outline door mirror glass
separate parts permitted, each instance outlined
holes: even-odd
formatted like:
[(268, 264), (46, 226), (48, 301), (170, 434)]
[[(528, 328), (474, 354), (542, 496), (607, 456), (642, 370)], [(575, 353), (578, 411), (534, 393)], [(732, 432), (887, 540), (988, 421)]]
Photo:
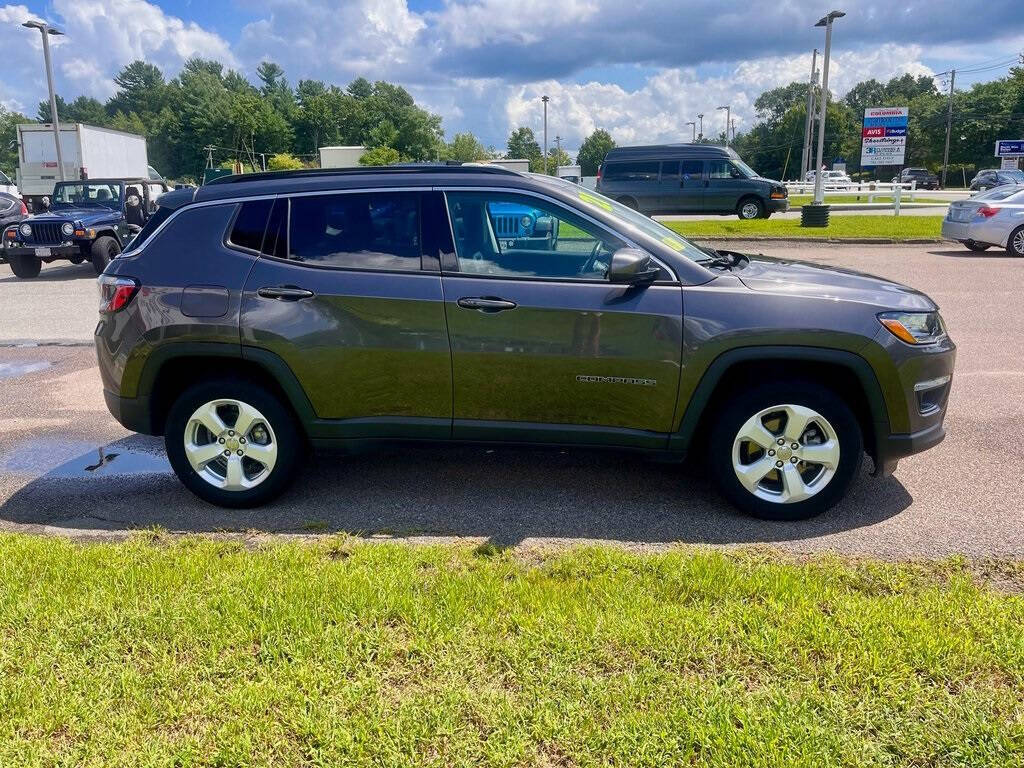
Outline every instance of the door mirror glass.
[(627, 247), (619, 249), (612, 255), (608, 278), (612, 283), (639, 284), (647, 284), (652, 282), (659, 276), (659, 269), (653, 262), (650, 254), (640, 249)]

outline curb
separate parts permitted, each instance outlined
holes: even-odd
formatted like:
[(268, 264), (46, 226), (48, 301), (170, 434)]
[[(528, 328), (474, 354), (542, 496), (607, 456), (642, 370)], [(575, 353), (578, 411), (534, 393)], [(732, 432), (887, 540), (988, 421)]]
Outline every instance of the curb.
[(915, 238), (905, 239), (883, 238), (839, 238), (817, 237), (783, 237), (761, 236), (690, 236), (683, 234), (683, 236), (693, 240), (708, 242), (724, 242), (733, 241), (756, 242), (795, 243), (861, 244), (870, 244), (877, 245), (882, 244), (905, 245), (939, 244), (951, 241), (940, 238)]

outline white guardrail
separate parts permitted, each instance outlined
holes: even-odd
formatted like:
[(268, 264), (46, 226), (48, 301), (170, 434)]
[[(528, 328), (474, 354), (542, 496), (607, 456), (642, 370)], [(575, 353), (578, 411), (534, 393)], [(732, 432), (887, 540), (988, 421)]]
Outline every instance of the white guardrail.
[[(823, 185), (824, 198), (840, 195), (847, 196), (852, 195), (865, 196), (868, 203), (873, 203), (876, 197), (892, 198), (891, 205), (898, 208), (899, 204), (904, 198), (909, 202), (914, 202), (917, 189), (915, 181), (906, 183), (884, 182), (860, 182), (840, 183), (825, 181)], [(795, 182), (783, 182), (790, 195), (814, 195), (814, 182)]]

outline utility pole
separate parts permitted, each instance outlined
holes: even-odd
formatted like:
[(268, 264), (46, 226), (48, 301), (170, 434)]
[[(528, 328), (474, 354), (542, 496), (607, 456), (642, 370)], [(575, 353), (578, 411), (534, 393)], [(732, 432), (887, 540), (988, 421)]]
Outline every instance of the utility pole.
[(723, 105), (716, 108), (718, 110), (726, 110), (725, 135), (725, 145), (729, 147), (729, 131), (730, 123), (731, 105)]
[(41, 21), (30, 20), (23, 23), (24, 27), (38, 29), (42, 36), (42, 43), (49, 95), (51, 121), (54, 135), (59, 177), (60, 181), (66, 181), (59, 130), (59, 118), (57, 110), (49, 45), (49, 35), (58, 36), (63, 34), (63, 32)]
[(954, 68), (950, 73), (950, 79), (948, 99), (944, 153), (941, 185), (944, 189), (946, 184), (949, 154), (953, 101), (954, 86), (956, 70)]
[(812, 54), (812, 64), (807, 97), (806, 115), (801, 163), (800, 181), (804, 180), (809, 169), (811, 146), (813, 135), (812, 131), (815, 94), (818, 75), (816, 61), (818, 52), (815, 47)]
[(703, 138), (703, 120), (704, 114), (699, 112), (698, 116), (699, 122), (700, 120), (699, 127), (698, 138), (702, 140)]
[(731, 139), (732, 143), (735, 143), (735, 133), (736, 135), (735, 126), (735, 118), (731, 118), (730, 125), (731, 123)]
[(550, 98), (546, 95), (542, 95), (543, 111), (543, 171), (546, 175), (548, 171), (548, 149), (547, 126), (547, 105)]
[(693, 121), (687, 121), (687, 125), (691, 127), (692, 133), (691, 143), (696, 143), (696, 123)]
[(821, 170), (823, 156), (826, 110), (828, 99), (828, 78), (832, 28), (834, 20), (846, 16), (843, 11), (834, 10), (820, 20), (815, 26), (825, 26), (826, 34), (822, 75), (822, 84), (819, 111), (819, 120), (815, 170), (816, 168), (813, 205), (823, 205), (823, 174)]

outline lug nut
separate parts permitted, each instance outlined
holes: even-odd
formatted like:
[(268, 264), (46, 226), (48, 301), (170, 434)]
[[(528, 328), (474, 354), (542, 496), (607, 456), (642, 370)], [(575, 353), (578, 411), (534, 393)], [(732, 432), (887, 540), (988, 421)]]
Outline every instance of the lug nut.
[(229, 430), (228, 434), (230, 435), (228, 436), (234, 436), (234, 434), (235, 434), (233, 430)]
[(796, 464), (798, 463), (798, 458), (796, 457), (792, 457), (791, 459), (791, 463)]
[(230, 450), (225, 450), (223, 453), (223, 455), (227, 457), (230, 456)]
[(239, 439), (239, 441), (241, 444), (245, 444), (246, 443), (246, 439), (243, 437)]
[(222, 437), (218, 439), (220, 444), (224, 444), (225, 442), (225, 438)]
[(774, 456), (776, 452), (775, 451), (774, 449), (770, 449), (768, 452), (769, 457), (770, 456)]
[(243, 451), (242, 450), (238, 450), (237, 453), (238, 456), (242, 456), (243, 455)]
[(799, 449), (799, 444), (795, 442), (791, 446), (793, 450), (795, 450)]
[(780, 468), (783, 467), (784, 463), (781, 460), (776, 462), (776, 467)]
[(777, 440), (777, 444), (781, 446), (782, 445), (784, 445), (785, 441), (782, 437)]

